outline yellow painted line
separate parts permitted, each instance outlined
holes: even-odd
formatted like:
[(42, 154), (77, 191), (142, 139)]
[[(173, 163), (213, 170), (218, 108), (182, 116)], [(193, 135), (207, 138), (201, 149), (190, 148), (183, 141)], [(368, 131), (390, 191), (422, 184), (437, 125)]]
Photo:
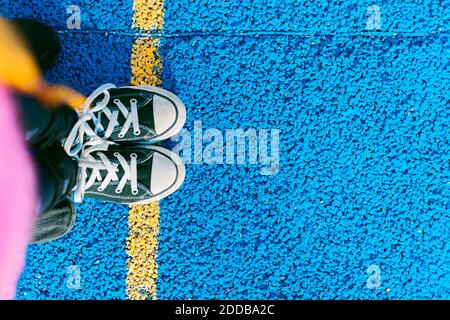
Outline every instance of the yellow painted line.
[(158, 51), (160, 39), (146, 38), (138, 38), (134, 44), (132, 49), (131, 66), (132, 77), (131, 82), (134, 85), (140, 85), (144, 84), (156, 86), (162, 85), (161, 84), (162, 61)]
[[(129, 232), (127, 243), (127, 252), (128, 256), (127, 269), (127, 298), (133, 300), (145, 300), (157, 298), (156, 282), (158, 277), (158, 266), (156, 262), (158, 251), (159, 215), (160, 217), (159, 203), (155, 202), (149, 205), (137, 205), (130, 208), (128, 220)], [(137, 39), (133, 46), (131, 57), (131, 70), (132, 76), (131, 83), (138, 86), (143, 84), (157, 86), (161, 85), (162, 61), (158, 51), (160, 40), (146, 37)], [(133, 27), (141, 31), (161, 30), (163, 25), (164, 5), (164, 0), (134, 0), (134, 6)]]
[(127, 244), (127, 253), (129, 257), (127, 265), (127, 298), (133, 300), (143, 300), (156, 299), (156, 282), (158, 275), (158, 268), (156, 260), (158, 249), (158, 242), (157, 238), (159, 230), (159, 203), (156, 202), (149, 205), (139, 205), (133, 206), (129, 212), (128, 225), (129, 223), (129, 234)]
[(133, 27), (142, 31), (161, 30), (163, 26), (164, 20), (164, 0), (134, 0), (133, 5), (134, 14), (133, 17)]

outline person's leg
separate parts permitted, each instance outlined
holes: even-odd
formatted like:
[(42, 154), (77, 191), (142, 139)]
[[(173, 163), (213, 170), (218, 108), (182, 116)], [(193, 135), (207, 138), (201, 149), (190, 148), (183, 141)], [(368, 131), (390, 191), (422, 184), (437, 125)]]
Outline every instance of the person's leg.
[(20, 95), (16, 96), (19, 112), (19, 116), (23, 128), (26, 133), (26, 139), (29, 144), (45, 148), (50, 146), (57, 141), (61, 142), (69, 133), (72, 128), (78, 120), (77, 112), (69, 107), (64, 106), (51, 110), (43, 108), (37, 100), (31, 97)]
[(40, 213), (50, 210), (58, 204), (65, 198), (71, 194), (76, 182), (78, 171), (78, 165), (77, 161), (69, 157), (59, 143), (55, 143), (51, 146), (44, 149), (35, 147), (31, 147), (32, 154), (37, 172), (40, 191)]
[[(51, 110), (43, 108), (37, 100), (27, 96), (17, 95), (16, 100), (19, 113), (19, 119), (25, 133), (29, 148), (33, 157), (38, 180), (39, 194), (39, 215), (33, 226), (32, 243), (44, 243), (55, 240), (67, 234), (72, 229), (75, 222), (76, 211), (72, 201), (69, 196), (76, 183), (78, 168), (78, 163), (66, 154), (61, 145), (61, 140), (65, 138), (78, 119), (77, 113), (72, 109), (66, 106)], [(34, 56), (42, 72), (46, 71), (54, 65), (60, 52), (60, 44), (55, 32), (48, 26), (40, 22), (28, 19), (13, 19), (13, 23), (21, 34), (27, 46)]]
[(70, 193), (75, 185), (79, 163), (67, 155), (62, 146), (62, 142), (78, 119), (76, 111), (65, 106), (53, 110), (49, 110), (42, 107), (36, 99), (25, 96), (16, 96), (16, 106), (19, 111), (19, 120), (26, 137), (37, 170), (41, 197), (40, 212), (44, 212), (51, 209)]
[(46, 243), (55, 240), (64, 236), (71, 231), (74, 225), (76, 217), (76, 211), (70, 196), (75, 185), (78, 171), (78, 162), (67, 156), (60, 143), (56, 143), (49, 148), (43, 149), (38, 148), (32, 151), (36, 169), (39, 187), (39, 215), (33, 226), (32, 239), (32, 243), (39, 244)]

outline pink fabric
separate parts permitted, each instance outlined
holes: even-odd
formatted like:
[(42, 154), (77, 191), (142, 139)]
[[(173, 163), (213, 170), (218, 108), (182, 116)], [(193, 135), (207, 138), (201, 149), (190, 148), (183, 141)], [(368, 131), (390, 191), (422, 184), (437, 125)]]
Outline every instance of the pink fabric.
[(13, 299), (15, 296), (16, 284), (24, 265), (27, 244), (29, 239), (37, 205), (36, 184), (35, 172), (24, 140), (24, 136), (17, 122), (13, 101), (7, 89), (0, 86), (0, 299)]

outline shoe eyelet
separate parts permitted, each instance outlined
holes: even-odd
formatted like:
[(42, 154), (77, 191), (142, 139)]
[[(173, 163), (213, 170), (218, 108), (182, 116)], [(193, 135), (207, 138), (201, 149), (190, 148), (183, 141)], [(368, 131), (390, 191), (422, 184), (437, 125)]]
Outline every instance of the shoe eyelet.
[(132, 158), (136, 159), (137, 158), (137, 154), (133, 153), (129, 156)]
[(118, 194), (122, 193), (122, 189), (117, 189), (114, 191)]
[(114, 103), (119, 103), (122, 102), (118, 99), (114, 99)]
[(132, 103), (137, 103), (137, 99), (134, 98), (129, 101)]
[(102, 188), (97, 188), (97, 191), (102, 192), (105, 190)]
[(118, 157), (119, 155), (119, 153), (118, 152), (114, 152), (114, 156)]
[(135, 132), (134, 130), (134, 135), (137, 136), (141, 134), (141, 130), (136, 130)]
[(137, 190), (132, 190), (132, 194), (135, 195), (136, 195), (140, 192)]
[(118, 137), (120, 138), (122, 138), (126, 135), (124, 134), (119, 134)]

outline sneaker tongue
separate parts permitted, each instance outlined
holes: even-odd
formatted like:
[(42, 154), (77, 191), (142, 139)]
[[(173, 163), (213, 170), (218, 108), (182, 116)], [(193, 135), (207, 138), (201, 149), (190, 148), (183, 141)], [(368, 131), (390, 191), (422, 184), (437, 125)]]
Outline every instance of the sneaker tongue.
[[(114, 102), (114, 99), (119, 99), (125, 106), (129, 111), (131, 107), (130, 100), (134, 98), (137, 100), (138, 109), (138, 113), (139, 123), (149, 128), (154, 128), (153, 101), (154, 94), (146, 91), (139, 90), (127, 88), (113, 88), (109, 89), (110, 97), (107, 107), (111, 110), (117, 110), (117, 106)], [(105, 131), (108, 126), (110, 121), (106, 116), (102, 116), (101, 123)], [(126, 119), (120, 111), (117, 119), (120, 127), (125, 123)], [(93, 106), (104, 98), (104, 95), (102, 94), (94, 101)]]
[(153, 107), (154, 99), (153, 100), (154, 94), (146, 92), (143, 92), (139, 95), (141, 95), (141, 99), (138, 98), (138, 107), (139, 121), (140, 123), (145, 125), (146, 127), (154, 129), (155, 128), (154, 119)]
[[(121, 150), (120, 153), (126, 160), (129, 165), (130, 163), (130, 156), (133, 152), (138, 155), (137, 160), (138, 160), (137, 169), (137, 178), (138, 184), (140, 183), (150, 190), (151, 177), (152, 169), (153, 157), (153, 153), (148, 155), (148, 152), (137, 151), (135, 150), (129, 151), (125, 151)], [(124, 174), (124, 169), (119, 163), (117, 166), (118, 170), (116, 173), (120, 181)], [(124, 186), (124, 191), (131, 192), (131, 183), (129, 179), (125, 187)], [(100, 170), (100, 174), (103, 180), (105, 179), (108, 174), (108, 170)], [(111, 151), (111, 154), (107, 157), (114, 161), (111, 163), (117, 164), (118, 162)], [(92, 173), (92, 169), (88, 168), (87, 173), (88, 177), (90, 177)], [(140, 163), (140, 162), (149, 157), (150, 157), (146, 162)], [(115, 189), (115, 187), (111, 187), (111, 190)]]
[[(146, 188), (150, 189), (151, 176), (153, 159), (153, 151), (150, 155), (148, 152), (144, 152), (135, 150), (129, 151), (125, 151), (121, 150), (120, 153), (126, 160), (129, 165), (130, 163), (131, 154), (134, 153), (138, 155), (137, 160), (138, 160), (137, 167), (137, 180), (138, 184), (141, 184), (147, 187)], [(121, 165), (118, 165), (118, 170), (117, 175), (118, 173), (119, 180), (123, 177), (124, 171)], [(106, 177), (107, 171), (102, 172), (102, 177)], [(148, 160), (142, 163), (140, 162), (149, 157), (151, 157)], [(130, 181), (127, 181), (127, 185), (130, 184)]]

